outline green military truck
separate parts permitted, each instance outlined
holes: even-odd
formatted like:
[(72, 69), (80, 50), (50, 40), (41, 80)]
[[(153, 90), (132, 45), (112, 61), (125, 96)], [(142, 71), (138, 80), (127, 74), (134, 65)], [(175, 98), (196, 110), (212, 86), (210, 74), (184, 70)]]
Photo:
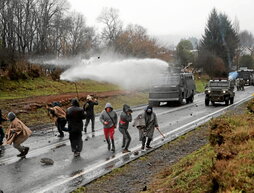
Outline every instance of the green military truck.
[(234, 89), (234, 82), (229, 80), (222, 80), (218, 79), (220, 80), (210, 80), (205, 90), (205, 105), (208, 106), (211, 101), (212, 105), (215, 105), (215, 102), (225, 102), (225, 105), (229, 105), (229, 101), (231, 105), (232, 104), (234, 103), (234, 98), (235, 94)]
[(154, 106), (159, 106), (161, 101), (162, 102), (175, 102), (179, 104), (183, 104), (183, 100), (185, 99), (187, 104), (188, 103), (192, 103), (194, 99), (195, 89), (196, 89), (195, 84), (194, 77), (192, 73), (164, 73), (166, 74), (162, 74), (155, 79), (152, 83), (150, 87), (149, 96), (149, 105)]

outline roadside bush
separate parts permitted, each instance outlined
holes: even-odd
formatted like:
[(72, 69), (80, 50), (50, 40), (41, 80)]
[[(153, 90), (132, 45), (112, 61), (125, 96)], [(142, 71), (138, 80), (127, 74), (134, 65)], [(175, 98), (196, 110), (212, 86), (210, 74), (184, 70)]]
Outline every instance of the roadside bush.
[(24, 80), (28, 79), (28, 75), (25, 73), (21, 71), (16, 69), (16, 68), (12, 66), (13, 67), (9, 68), (8, 72), (8, 76), (10, 80), (17, 80), (21, 79)]
[(29, 77), (33, 78), (37, 78), (41, 76), (40, 68), (36, 66), (32, 66), (30, 70), (28, 72)]
[(53, 70), (53, 71), (50, 75), (52, 79), (52, 80), (56, 81), (60, 80), (60, 76), (62, 72), (60, 69), (57, 69)]
[(219, 146), (223, 144), (225, 141), (225, 133), (227, 130), (228, 132), (230, 127), (228, 123), (223, 119), (217, 119), (215, 120), (217, 121), (213, 120), (210, 125), (211, 130), (210, 132), (209, 141), (212, 146), (219, 145)]
[(249, 112), (254, 113), (254, 99), (252, 99), (252, 100), (248, 102), (247, 108)]

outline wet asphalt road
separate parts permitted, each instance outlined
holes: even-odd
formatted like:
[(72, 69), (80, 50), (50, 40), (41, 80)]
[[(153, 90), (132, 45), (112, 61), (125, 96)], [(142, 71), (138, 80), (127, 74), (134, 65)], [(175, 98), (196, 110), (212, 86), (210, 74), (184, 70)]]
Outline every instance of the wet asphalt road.
[[(122, 155), (121, 150), (121, 143), (122, 138), (120, 133), (117, 129), (115, 133), (116, 152), (114, 153), (107, 151), (107, 145), (105, 143), (101, 125), (96, 116), (96, 132), (93, 138), (91, 134), (83, 135), (84, 144), (83, 145), (83, 150), (80, 158), (74, 158), (70, 146), (67, 132), (63, 139), (59, 139), (55, 136), (56, 132), (54, 128), (55, 133), (51, 132), (42, 134), (38, 132), (33, 134), (23, 145), (31, 147), (26, 159), (16, 158), (17, 150), (10, 146), (6, 146), (4, 153), (0, 158), (0, 188), (4, 193), (43, 192), (64, 192), (71, 189), (57, 189), (57, 185), (60, 184), (67, 179), (72, 179), (72, 177), (87, 170), (93, 171), (96, 166), (101, 165), (107, 161), (113, 159), (118, 156)], [(179, 107), (175, 107), (163, 106), (154, 108), (154, 110), (157, 115), (161, 131), (165, 133), (182, 126), (199, 118), (219, 110), (226, 107), (224, 104), (219, 104), (215, 106), (204, 107), (204, 94), (197, 94), (193, 104), (186, 104)], [(140, 146), (140, 142), (138, 140), (138, 130), (130, 126), (129, 131), (132, 138), (130, 148), (133, 149)], [(247, 87), (245, 91), (236, 91), (235, 102), (250, 96), (254, 93), (254, 87)], [(54, 165), (48, 166), (42, 165), (40, 162), (41, 158), (46, 158), (44, 157), (54, 159)], [(71, 182), (72, 189), (82, 184), (84, 179), (77, 178)], [(99, 172), (97, 173), (104, 172), (100, 170), (110, 170), (112, 166), (111, 165), (107, 165), (98, 170), (94, 170), (94, 173)], [(134, 109), (133, 118), (143, 111), (144, 107)], [(154, 138), (160, 135), (156, 130)], [(91, 129), (89, 124), (88, 131)]]

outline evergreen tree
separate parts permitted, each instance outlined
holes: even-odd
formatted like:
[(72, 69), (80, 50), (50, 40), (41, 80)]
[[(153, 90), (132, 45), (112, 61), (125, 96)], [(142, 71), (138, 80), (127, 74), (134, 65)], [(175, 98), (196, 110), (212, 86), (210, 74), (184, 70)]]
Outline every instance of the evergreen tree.
[(192, 49), (193, 51), (193, 46), (191, 42), (188, 40), (181, 40), (178, 44), (176, 48), (176, 53), (178, 62), (181, 67), (185, 67), (189, 64), (187, 63), (192, 63), (194, 58), (194, 56), (191, 51)]
[[(226, 15), (224, 14), (218, 14), (216, 10), (214, 9), (213, 9), (209, 17), (206, 29), (205, 28), (205, 33), (202, 37), (201, 43), (199, 48), (199, 52), (200, 56), (199, 55), (200, 62), (207, 60), (206, 56), (212, 56), (216, 58), (220, 58), (223, 62), (223, 63), (220, 62), (221, 65), (225, 65), (220, 69), (226, 69), (226, 72), (227, 71), (231, 70), (233, 61), (237, 47), (238, 47), (239, 39), (238, 35), (235, 31), (230, 21)], [(203, 62), (202, 66), (206, 71), (206, 64), (204, 63)], [(214, 64), (212, 65), (216, 66), (219, 64)], [(212, 61), (216, 61), (218, 60), (214, 60)]]

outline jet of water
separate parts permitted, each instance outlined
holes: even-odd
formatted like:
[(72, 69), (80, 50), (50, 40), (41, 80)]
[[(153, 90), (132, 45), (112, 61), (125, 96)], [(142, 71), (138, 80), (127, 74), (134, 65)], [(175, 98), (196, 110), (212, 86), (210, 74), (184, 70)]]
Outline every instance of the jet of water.
[(84, 59), (74, 64), (68, 69), (62, 73), (60, 77), (62, 80), (75, 81), (83, 79), (89, 79), (111, 83), (116, 84), (126, 89), (144, 89), (149, 88), (149, 84), (152, 80), (157, 78), (157, 74), (164, 72), (168, 70), (168, 64), (164, 61), (157, 59), (131, 59), (99, 57), (92, 57), (91, 59), (87, 60)]

